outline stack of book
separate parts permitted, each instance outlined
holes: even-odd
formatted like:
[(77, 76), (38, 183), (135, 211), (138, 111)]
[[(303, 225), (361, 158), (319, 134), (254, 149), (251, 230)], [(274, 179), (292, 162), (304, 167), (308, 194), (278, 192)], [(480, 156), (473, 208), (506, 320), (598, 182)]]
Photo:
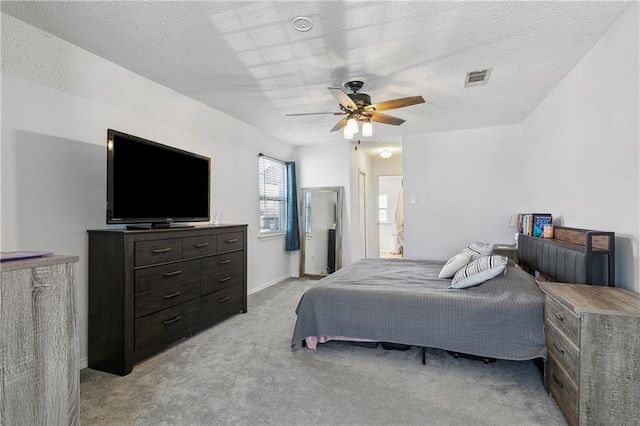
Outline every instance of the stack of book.
[(518, 218), (517, 229), (519, 233), (530, 236), (537, 237), (542, 237), (545, 224), (552, 224), (552, 215), (548, 213), (519, 213)]

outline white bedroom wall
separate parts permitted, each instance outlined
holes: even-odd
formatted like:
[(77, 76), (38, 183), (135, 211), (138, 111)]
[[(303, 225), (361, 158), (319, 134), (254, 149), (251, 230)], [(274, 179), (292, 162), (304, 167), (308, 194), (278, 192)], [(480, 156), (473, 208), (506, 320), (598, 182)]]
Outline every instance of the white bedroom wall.
[[(334, 145), (300, 146), (296, 148), (295, 153), (297, 176), (297, 181), (299, 188), (316, 187), (344, 187), (343, 197), (342, 238), (342, 264), (347, 266), (351, 261), (351, 242), (350, 238), (351, 230), (351, 214), (349, 201), (351, 196), (349, 168), (350, 162), (349, 152), (350, 144), (340, 140)], [(299, 267), (299, 257), (296, 253), (292, 258), (291, 270), (296, 271)]]
[(292, 159), (293, 146), (268, 136), (254, 128), (19, 21), (2, 13), (2, 138), (0, 148), (2, 194), (0, 212), (2, 250), (44, 250), (79, 256), (78, 294), (81, 349), (81, 365), (86, 365), (88, 310), (88, 240), (86, 230), (105, 228), (106, 174), (106, 130), (112, 128), (205, 155), (212, 159), (212, 211), (220, 211), (222, 223), (248, 223), (248, 284), (250, 293), (290, 276), (290, 258), (284, 253), (284, 238), (259, 240), (257, 154), (261, 152), (283, 159)]
[(403, 151), (405, 234), (405, 258), (447, 259), (470, 243), (477, 240), (494, 243), (512, 243), (514, 230), (509, 227), (511, 215), (520, 211), (522, 198), (520, 165), (521, 147), (521, 125), (511, 125), (489, 128), (428, 134), (404, 138)]
[(639, 119), (640, 115), (639, 84), (639, 4), (635, 1), (606, 34), (522, 124), (524, 152), (521, 163), (523, 174), (523, 209), (529, 211), (548, 211), (560, 217), (564, 226), (616, 232), (616, 285), (640, 291), (638, 242), (640, 217), (639, 204)]

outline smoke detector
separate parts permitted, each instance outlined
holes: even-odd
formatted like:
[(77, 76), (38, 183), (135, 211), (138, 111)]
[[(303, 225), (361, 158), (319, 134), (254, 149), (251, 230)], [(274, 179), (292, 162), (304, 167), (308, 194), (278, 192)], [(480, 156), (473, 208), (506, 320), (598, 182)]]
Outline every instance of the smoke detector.
[(469, 87), (474, 86), (483, 85), (487, 84), (488, 79), (490, 75), (492, 68), (467, 72), (466, 76), (465, 81), (464, 87)]
[(309, 17), (303, 16), (298, 16), (292, 20), (292, 25), (294, 29), (301, 32), (305, 32), (310, 31), (313, 26), (313, 22), (312, 21)]

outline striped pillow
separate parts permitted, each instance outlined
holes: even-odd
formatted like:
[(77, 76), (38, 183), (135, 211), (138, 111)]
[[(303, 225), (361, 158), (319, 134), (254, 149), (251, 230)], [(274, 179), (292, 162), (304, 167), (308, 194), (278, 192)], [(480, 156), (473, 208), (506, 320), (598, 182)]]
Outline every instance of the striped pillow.
[(473, 261), (458, 271), (454, 277), (449, 288), (453, 288), (458, 289), (471, 287), (480, 284), (505, 272), (508, 258), (500, 255), (493, 255), (491, 256), (483, 256)]
[(462, 250), (462, 253), (469, 253), (471, 256), (471, 260), (474, 260), (482, 256), (488, 256), (492, 254), (494, 249), (494, 244), (487, 244), (480, 240), (472, 243)]

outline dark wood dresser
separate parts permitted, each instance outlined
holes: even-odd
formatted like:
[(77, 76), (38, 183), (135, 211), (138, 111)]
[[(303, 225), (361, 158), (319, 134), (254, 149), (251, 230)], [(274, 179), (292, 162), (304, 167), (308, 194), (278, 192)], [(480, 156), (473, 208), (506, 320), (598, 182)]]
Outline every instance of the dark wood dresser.
[(545, 388), (555, 399), (570, 425), (612, 425), (637, 424), (640, 419), (640, 294), (622, 289), (601, 286), (540, 282), (540, 287), (546, 293), (545, 312), (545, 329), (548, 351), (548, 359), (545, 367)]
[(148, 230), (134, 230), (114, 229), (89, 231), (89, 309), (88, 364), (90, 368), (120, 375), (130, 374), (135, 363), (184, 338), (239, 312), (247, 312), (247, 284), (246, 259), (247, 225), (218, 225)]

